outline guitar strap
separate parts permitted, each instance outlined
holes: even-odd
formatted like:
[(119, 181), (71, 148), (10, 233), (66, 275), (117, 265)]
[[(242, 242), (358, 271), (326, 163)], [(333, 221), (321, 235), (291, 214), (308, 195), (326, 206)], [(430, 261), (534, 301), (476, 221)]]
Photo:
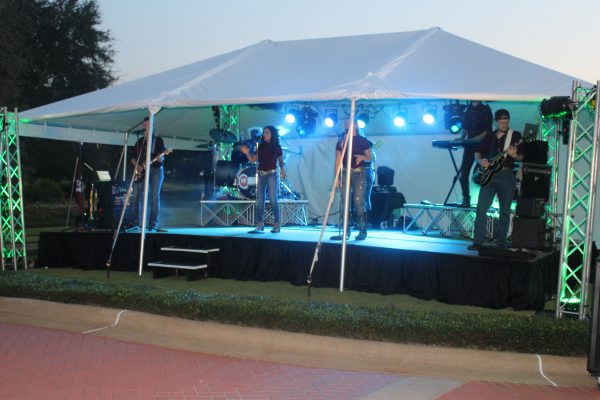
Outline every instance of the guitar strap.
[(509, 130), (507, 133), (504, 145), (503, 151), (506, 152), (511, 143), (513, 131), (514, 130), (510, 129)]

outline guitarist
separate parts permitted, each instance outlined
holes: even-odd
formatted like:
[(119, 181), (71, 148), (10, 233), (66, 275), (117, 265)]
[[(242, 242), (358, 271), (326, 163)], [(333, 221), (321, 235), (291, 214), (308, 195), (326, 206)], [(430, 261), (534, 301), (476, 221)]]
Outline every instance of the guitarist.
[(507, 237), (510, 220), (511, 205), (515, 186), (515, 175), (513, 170), (515, 161), (523, 158), (522, 150), (519, 145), (521, 141), (521, 133), (509, 129), (510, 115), (506, 109), (499, 109), (495, 113), (497, 128), (492, 134), (484, 138), (475, 154), (475, 159), (480, 166), (485, 169), (489, 167), (491, 158), (501, 155), (505, 155), (501, 168), (492, 178), (488, 184), (480, 188), (476, 214), (474, 234), (474, 243), (467, 248), (471, 250), (478, 250), (485, 242), (487, 218), (487, 212), (497, 194), (500, 208), (500, 214), (498, 230), (496, 237), (496, 246), (503, 248), (507, 247)]
[(134, 220), (133, 226), (139, 226), (142, 216), (143, 198), (145, 178), (144, 175), (147, 171), (150, 175), (149, 178), (150, 189), (149, 187), (150, 205), (148, 226), (150, 230), (162, 231), (158, 226), (159, 222), (160, 204), (160, 194), (164, 177), (163, 165), (165, 149), (164, 140), (159, 136), (153, 135), (151, 147), (151, 160), (156, 159), (148, 168), (144, 165), (146, 160), (146, 152), (149, 123), (149, 116), (143, 119), (143, 130), (133, 131), (139, 134), (144, 133), (137, 141), (130, 162), (137, 171), (140, 178), (133, 186), (134, 190), (134, 197), (132, 213)]

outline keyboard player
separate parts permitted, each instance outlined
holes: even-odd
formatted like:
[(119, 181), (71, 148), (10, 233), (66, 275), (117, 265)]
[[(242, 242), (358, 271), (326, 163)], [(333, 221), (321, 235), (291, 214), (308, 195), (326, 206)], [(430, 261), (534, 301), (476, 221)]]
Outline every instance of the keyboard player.
[(474, 100), (466, 108), (463, 120), (463, 128), (461, 138), (455, 140), (461, 143), (464, 147), (462, 162), (460, 169), (460, 181), (463, 198), (461, 205), (464, 207), (471, 207), (471, 202), (469, 186), (470, 180), (470, 175), (475, 159), (475, 153), (478, 146), (485, 136), (491, 134), (493, 117), (489, 105), (484, 104), (480, 101)]

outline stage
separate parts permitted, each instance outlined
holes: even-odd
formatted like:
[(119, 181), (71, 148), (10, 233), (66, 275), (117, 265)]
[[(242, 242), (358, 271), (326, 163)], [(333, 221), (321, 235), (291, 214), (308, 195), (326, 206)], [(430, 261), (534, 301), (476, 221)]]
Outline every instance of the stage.
[[(543, 309), (545, 301), (556, 291), (559, 251), (511, 251), (490, 249), (485, 257), (467, 249), (470, 241), (387, 230), (370, 230), (366, 241), (348, 240), (344, 288), (352, 290), (385, 294), (406, 294), (423, 299), (435, 299), (446, 303), (497, 308), (511, 307), (517, 310), (527, 309), (538, 310)], [(187, 228), (171, 228), (165, 233), (149, 232), (146, 236), (145, 264), (161, 260), (165, 256), (160, 247), (171, 247), (194, 249), (220, 249), (211, 255), (208, 274), (219, 278), (262, 281), (283, 281), (305, 286), (321, 227), (285, 226), (279, 234), (272, 234), (267, 226), (264, 234), (249, 234), (249, 227)], [(87, 269), (105, 268), (112, 242), (112, 232), (45, 232), (40, 235), (37, 267), (71, 267)], [(330, 236), (337, 234), (338, 229), (328, 228), (313, 276), (313, 287), (339, 287), (341, 243), (329, 240)], [(140, 233), (120, 233), (111, 267), (114, 270), (138, 271)]]

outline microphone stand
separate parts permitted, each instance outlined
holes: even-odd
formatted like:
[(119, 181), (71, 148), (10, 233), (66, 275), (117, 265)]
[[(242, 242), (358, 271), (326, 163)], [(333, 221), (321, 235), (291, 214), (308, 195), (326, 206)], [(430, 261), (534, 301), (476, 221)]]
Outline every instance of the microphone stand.
[[(137, 156), (136, 163), (131, 175), (131, 179), (127, 190), (127, 194), (123, 205), (120, 217), (119, 222), (114, 232), (112, 242), (111, 248), (108, 259), (105, 265), (106, 269), (107, 279), (110, 279), (110, 268), (112, 263), (112, 259), (118, 238), (127, 208), (132, 194), (134, 181), (140, 161), (141, 156), (144, 151), (140, 151)], [(147, 130), (141, 147), (143, 149), (146, 142), (147, 134)], [(141, 194), (137, 193), (135, 200), (138, 201), (137, 197)], [(145, 173), (150, 173), (147, 169)]]

